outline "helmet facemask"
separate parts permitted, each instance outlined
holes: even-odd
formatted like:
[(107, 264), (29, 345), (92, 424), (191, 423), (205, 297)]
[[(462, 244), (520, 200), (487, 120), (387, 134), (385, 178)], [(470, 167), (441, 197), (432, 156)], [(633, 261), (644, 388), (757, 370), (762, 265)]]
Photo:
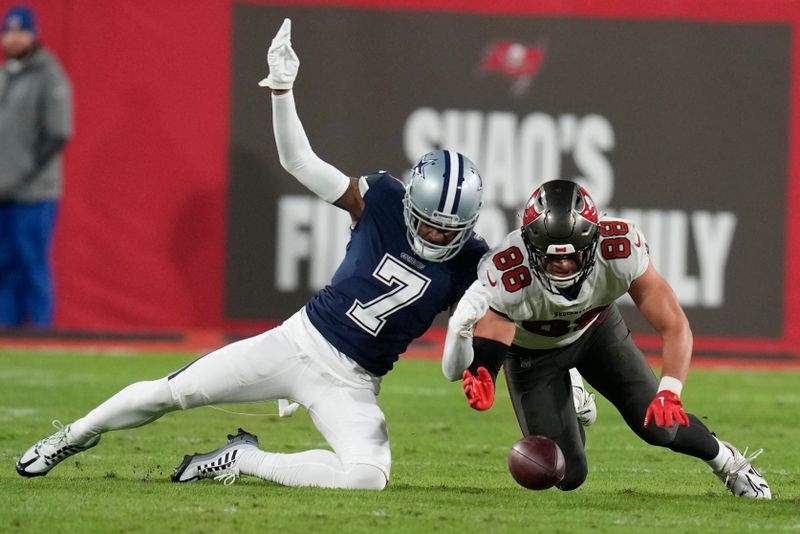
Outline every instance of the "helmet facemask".
[[(404, 214), (407, 230), (407, 239), (415, 253), (426, 260), (438, 262), (445, 261), (455, 256), (463, 247), (473, 234), (473, 229), (477, 219), (477, 214), (469, 221), (459, 221), (454, 217), (435, 211), (431, 216), (427, 216), (420, 210), (414, 206), (407, 191), (404, 200)], [(455, 235), (444, 243), (439, 244), (428, 241), (422, 237), (422, 224), (444, 233), (455, 232)]]
[[(598, 235), (596, 232), (594, 237), (587, 247), (579, 251), (563, 253), (555, 253), (555, 250), (563, 249), (574, 250), (574, 247), (552, 245), (548, 247), (553, 253), (536, 249), (528, 239), (524, 239), (527, 248), (531, 259), (530, 263), (535, 275), (541, 281), (543, 286), (553, 293), (562, 294), (566, 292), (571, 292), (572, 288), (579, 288), (592, 271), (595, 263), (595, 254)], [(549, 262), (560, 256), (568, 256), (576, 260), (576, 269), (570, 274), (561, 274), (552, 272), (548, 267)]]
[[(482, 194), (482, 182), (475, 166), (470, 160), (459, 153), (445, 150), (438, 150), (427, 154), (415, 165), (403, 201), (408, 243), (416, 254), (426, 260), (434, 262), (445, 262), (457, 255), (472, 236), (478, 217)], [(447, 234), (452, 232), (440, 243), (425, 239), (424, 235), (429, 235), (431, 229)]]

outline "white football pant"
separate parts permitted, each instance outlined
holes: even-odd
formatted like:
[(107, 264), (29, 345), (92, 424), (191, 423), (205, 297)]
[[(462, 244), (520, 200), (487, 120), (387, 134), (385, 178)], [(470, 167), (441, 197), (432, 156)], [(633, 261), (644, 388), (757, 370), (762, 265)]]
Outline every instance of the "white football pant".
[(328, 343), (300, 310), (278, 327), (254, 337), (233, 343), (208, 354), (163, 379), (132, 384), (71, 425), (70, 437), (79, 443), (105, 431), (136, 427), (150, 422), (171, 411), (213, 404), (288, 399), (298, 402), (307, 409), (315, 425), (335, 452), (315, 450), (292, 454), (258, 452), (242, 457), (239, 468), (243, 474), (253, 475), (287, 485), (350, 488), (383, 489), (390, 475), (391, 456), (385, 417), (376, 400), (381, 378), (367, 372)]

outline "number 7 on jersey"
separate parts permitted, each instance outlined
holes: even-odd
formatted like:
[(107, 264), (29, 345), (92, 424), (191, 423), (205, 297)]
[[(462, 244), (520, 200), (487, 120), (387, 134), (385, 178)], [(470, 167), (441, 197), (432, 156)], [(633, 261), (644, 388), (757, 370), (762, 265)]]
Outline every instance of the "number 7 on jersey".
[(386, 318), (392, 314), (418, 300), (425, 292), (431, 282), (429, 278), (413, 270), (389, 254), (385, 254), (373, 273), (373, 276), (389, 287), (390, 291), (364, 304), (357, 298), (346, 314), (360, 327), (373, 336), (377, 336), (386, 323)]

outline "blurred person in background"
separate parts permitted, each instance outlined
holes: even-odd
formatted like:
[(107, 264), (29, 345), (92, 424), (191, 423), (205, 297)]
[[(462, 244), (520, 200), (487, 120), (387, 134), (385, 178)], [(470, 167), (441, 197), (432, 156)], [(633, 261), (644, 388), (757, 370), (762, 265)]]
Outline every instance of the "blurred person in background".
[(51, 242), (62, 189), (61, 152), (72, 133), (72, 99), (70, 83), (57, 59), (44, 47), (39, 39), (34, 14), (28, 7), (18, 6), (7, 10), (2, 21), (2, 45), (6, 61), (0, 66), (0, 327), (16, 327), (23, 326), (48, 327), (52, 325), (54, 296), (50, 258)]

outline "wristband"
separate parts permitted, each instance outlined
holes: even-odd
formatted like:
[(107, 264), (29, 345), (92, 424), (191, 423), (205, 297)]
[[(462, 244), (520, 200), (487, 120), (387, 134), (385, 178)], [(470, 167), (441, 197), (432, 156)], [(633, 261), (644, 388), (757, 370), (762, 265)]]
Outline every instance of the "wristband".
[(683, 385), (681, 381), (673, 377), (669, 376), (662, 376), (659, 384), (658, 391), (666, 390), (670, 391), (674, 393), (679, 397), (680, 397), (682, 390)]
[(494, 382), (505, 359), (509, 346), (496, 340), (480, 337), (475, 337), (472, 342), (474, 354), (473, 360), (468, 369), (470, 373), (477, 376), (479, 367), (485, 367), (489, 372)]

